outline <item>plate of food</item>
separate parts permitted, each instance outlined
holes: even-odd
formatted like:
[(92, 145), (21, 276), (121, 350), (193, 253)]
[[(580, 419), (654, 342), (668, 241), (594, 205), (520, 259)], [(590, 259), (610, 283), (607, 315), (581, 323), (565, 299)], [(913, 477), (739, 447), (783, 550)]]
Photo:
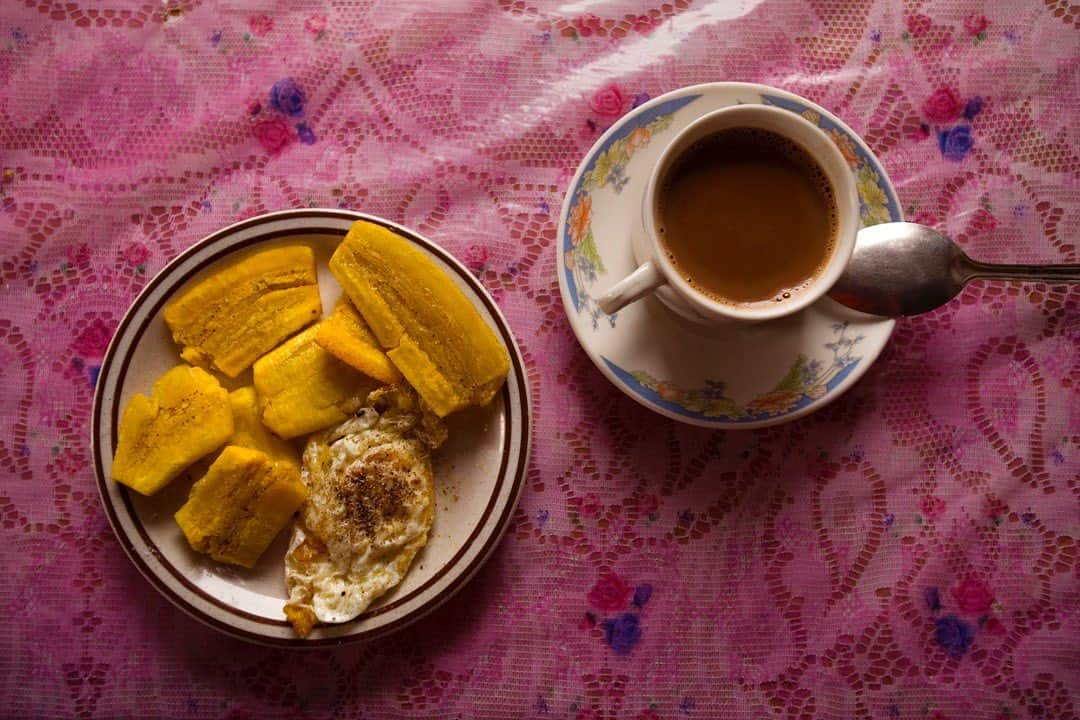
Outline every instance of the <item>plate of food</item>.
[(522, 488), (530, 447), (530, 402), (523, 360), (506, 320), (481, 284), (445, 250), (412, 231), (383, 219), (347, 211), (310, 209), (272, 213), (234, 224), (202, 240), (167, 265), (140, 293), (120, 323), (101, 366), (93, 407), (92, 446), (100, 495), (110, 523), (132, 563), (167, 599), (201, 622), (239, 638), (270, 645), (312, 647), (380, 637), (428, 614), (462, 587), (490, 555), (508, 526)]

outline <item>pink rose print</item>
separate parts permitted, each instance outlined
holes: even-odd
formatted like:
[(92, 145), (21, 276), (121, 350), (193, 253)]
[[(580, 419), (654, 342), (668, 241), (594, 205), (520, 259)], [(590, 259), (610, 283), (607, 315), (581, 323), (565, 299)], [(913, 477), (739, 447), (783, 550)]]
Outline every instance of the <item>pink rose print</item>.
[(924, 516), (931, 520), (937, 519), (945, 512), (946, 504), (944, 500), (936, 496), (928, 496), (921, 499), (920, 508)]
[(480, 270), (484, 268), (488, 259), (488, 251), (486, 247), (479, 245), (472, 245), (465, 249), (464, 256), (467, 265), (474, 270)]
[(657, 512), (659, 507), (659, 499), (657, 495), (649, 493), (649, 494), (643, 495), (639, 501), (639, 512), (644, 515), (651, 515)]
[(324, 32), (328, 23), (327, 17), (324, 15), (312, 15), (305, 20), (304, 27), (306, 31), (314, 35), (318, 35)]
[(70, 448), (65, 448), (56, 458), (54, 462), (56, 468), (65, 475), (73, 475), (83, 470), (87, 465), (86, 458), (80, 453)]
[(618, 86), (613, 83), (601, 89), (590, 99), (589, 104), (590, 108), (598, 115), (606, 117), (616, 117), (620, 116), (626, 103), (626, 99)]
[(587, 599), (590, 605), (604, 612), (613, 612), (625, 609), (633, 593), (633, 588), (626, 584), (616, 573), (609, 573), (600, 577), (587, 594)]
[(594, 493), (590, 493), (582, 499), (579, 499), (577, 504), (580, 513), (587, 517), (596, 517), (600, 512), (602, 506), (598, 497)]
[(1003, 623), (996, 618), (992, 617), (987, 620), (983, 626), (984, 630), (992, 635), (999, 636), (1005, 635), (1007, 631)]
[(970, 230), (972, 233), (979, 234), (992, 231), (998, 224), (995, 216), (991, 213), (983, 208), (978, 208), (972, 215), (970, 223)]
[(123, 256), (126, 262), (133, 266), (139, 266), (146, 262), (149, 256), (149, 251), (145, 245), (141, 243), (132, 243), (124, 248), (123, 252)]
[(937, 222), (937, 218), (933, 213), (922, 211), (916, 215), (912, 222), (933, 227)]
[(263, 120), (253, 127), (253, 134), (263, 147), (272, 155), (276, 155), (291, 142), (291, 132), (289, 126), (280, 119)]
[(931, 27), (932, 21), (928, 16), (921, 14), (907, 16), (906, 21), (907, 29), (911, 36), (916, 38), (921, 37), (927, 33)]
[(68, 246), (65, 251), (65, 256), (69, 265), (76, 267), (84, 267), (89, 265), (90, 259), (90, 251), (88, 245), (83, 243)]
[(985, 613), (989, 610), (994, 598), (993, 594), (983, 582), (970, 575), (963, 579), (950, 591), (959, 607), (965, 614), (980, 615)]
[(252, 34), (259, 37), (263, 37), (273, 30), (274, 26), (274, 20), (270, 16), (263, 14), (250, 17), (248, 21), (249, 28)]
[(95, 318), (76, 338), (73, 344), (73, 348), (78, 355), (87, 359), (97, 359), (103, 357), (115, 328), (115, 323), (106, 323), (102, 318)]
[(959, 117), (963, 110), (964, 105), (952, 89), (942, 87), (927, 98), (923, 106), (923, 112), (929, 119), (939, 122), (949, 122)]
[(966, 32), (973, 36), (977, 36), (986, 31), (989, 24), (988, 19), (982, 15), (971, 14), (966, 16), (963, 21), (963, 26)]

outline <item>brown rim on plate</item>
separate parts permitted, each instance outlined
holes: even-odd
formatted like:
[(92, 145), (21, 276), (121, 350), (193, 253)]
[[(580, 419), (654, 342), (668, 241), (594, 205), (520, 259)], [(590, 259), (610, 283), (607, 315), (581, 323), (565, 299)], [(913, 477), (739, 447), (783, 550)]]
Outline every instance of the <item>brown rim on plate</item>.
[[(407, 229), (377, 217), (341, 210), (296, 210), (269, 214), (234, 224), (204, 238), (167, 264), (142, 290), (123, 317), (103, 359), (93, 405), (92, 443), (98, 487), (108, 518), (124, 550), (142, 574), (175, 605), (199, 621), (235, 637), (264, 644), (292, 647), (315, 647), (335, 645), (383, 636), (425, 616), (455, 594), (475, 573), (497, 545), (505, 531), (520, 493), (527, 466), (531, 436), (529, 390), (519, 350), (506, 322), (483, 286), (445, 250)], [(306, 639), (263, 635), (227, 623), (190, 604), (157, 575), (124, 530), (110, 495), (99, 444), (106, 382), (120, 345), (135, 317), (161, 283), (171, 280), (177, 289), (214, 262), (256, 244), (283, 237), (320, 234), (345, 236), (346, 228), (306, 226), (272, 232), (240, 240), (200, 261), (177, 279), (169, 272), (203, 249), (231, 235), (266, 223), (315, 217), (349, 221), (368, 220), (396, 232), (435, 256), (457, 273), (483, 303), (508, 349), (513, 368), (512, 376), (521, 409), (520, 445), (509, 496), (495, 527), (475, 557), (441, 592), (400, 618), (367, 631), (360, 631), (349, 635)], [(496, 484), (475, 527), (457, 552), (418, 588), (404, 596), (370, 610), (348, 622), (325, 627), (344, 628), (401, 607), (433, 586), (460, 563), (485, 527), (504, 488), (515, 434), (509, 379), (502, 389), (504, 438)], [(125, 514), (154, 558), (187, 591), (228, 614), (274, 628), (288, 628), (288, 622), (246, 612), (223, 601), (195, 585), (163, 555), (148, 534), (132, 504), (128, 488), (118, 488)], [(168, 298), (165, 294), (152, 305), (129, 340), (114, 385), (116, 389), (110, 402), (111, 444), (115, 448), (121, 391), (135, 347)]]

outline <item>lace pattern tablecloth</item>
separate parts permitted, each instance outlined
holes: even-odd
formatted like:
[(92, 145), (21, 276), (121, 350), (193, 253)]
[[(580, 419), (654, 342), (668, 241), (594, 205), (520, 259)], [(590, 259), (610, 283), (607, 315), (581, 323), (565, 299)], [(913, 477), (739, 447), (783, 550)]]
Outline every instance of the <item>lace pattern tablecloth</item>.
[[(576, 165), (600, 133), (629, 108), (672, 88), (706, 81), (744, 80), (776, 85), (824, 105), (861, 133), (892, 175), (909, 218), (939, 227), (984, 261), (1075, 262), (1080, 206), (1080, 10), (1066, 0), (990, 3), (781, 0), (558, 3), (542, 0), (423, 2), (4, 0), (0, 14), (0, 532), (6, 579), (0, 586), (0, 714), (10, 717), (685, 718), (1071, 718), (1080, 710), (1080, 350), (1080, 290), (978, 283), (940, 312), (903, 321), (878, 365), (842, 400), (802, 421), (768, 430), (719, 433), (679, 425), (645, 411), (606, 382), (573, 340), (559, 300), (553, 246), (562, 194)], [(358, 209), (410, 225), (458, 254), (494, 294), (521, 340), (535, 396), (536, 442), (527, 488), (505, 543), (468, 588), (429, 619), (381, 643), (297, 654), (253, 647), (203, 628), (156, 594), (124, 556), (100, 507), (88, 458), (88, 416), (100, 359), (126, 305), (162, 265), (208, 232), (257, 213), (302, 205)]]

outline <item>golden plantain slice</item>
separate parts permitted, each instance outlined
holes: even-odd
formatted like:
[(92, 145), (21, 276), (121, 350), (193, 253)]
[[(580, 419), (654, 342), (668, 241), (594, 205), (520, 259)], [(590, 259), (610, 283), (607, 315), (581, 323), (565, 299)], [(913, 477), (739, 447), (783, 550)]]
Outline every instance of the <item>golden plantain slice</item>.
[(286, 338), (319, 318), (321, 307), (313, 251), (307, 246), (287, 246), (259, 252), (212, 273), (187, 290), (165, 308), (164, 318), (176, 342), (182, 346), (181, 357), (193, 364), (217, 369), (229, 377), (235, 377)]
[(212, 559), (251, 568), (281, 529), (287, 525), (293, 514), (307, 498), (307, 491), (300, 479), (299, 468), (286, 462), (274, 462), (267, 454), (254, 449), (229, 444), (221, 453), (203, 477), (192, 486), (188, 500), (174, 515), (193, 550), (211, 555)]
[(235, 430), (227, 392), (211, 374), (199, 368), (181, 365), (168, 371), (158, 379), (149, 398), (141, 394), (135, 395), (124, 410), (119, 426), (117, 448), (111, 472), (113, 479), (145, 495), (152, 495), (176, 478), (187, 466), (212, 452), (225, 443)]
[(422, 252), (405, 239), (377, 224), (358, 220), (330, 259), (330, 268), (350, 299), (371, 328), (392, 362), (435, 412), (441, 417), (469, 405), (483, 405), (489, 402), (502, 384), (509, 369), (509, 358), (506, 350), (457, 285)]
[(342, 422), (362, 406), (369, 392), (381, 384), (336, 359), (314, 341), (319, 328), (317, 324), (305, 330), (262, 357), (254, 365), (254, 384), (258, 397), (262, 422), (277, 435), (287, 439), (317, 431)]
[(228, 394), (235, 426), (234, 433), (228, 441), (230, 445), (236, 445), (262, 451), (273, 461), (285, 463), (300, 468), (300, 457), (296, 448), (289, 442), (272, 433), (262, 422), (259, 416), (259, 406), (256, 392), (252, 385), (238, 389)]
[(318, 332), (315, 339), (318, 344), (342, 361), (371, 377), (389, 384), (399, 383), (403, 377), (379, 346), (378, 341), (363, 319), (344, 295), (338, 301), (331, 315), (320, 323)]

